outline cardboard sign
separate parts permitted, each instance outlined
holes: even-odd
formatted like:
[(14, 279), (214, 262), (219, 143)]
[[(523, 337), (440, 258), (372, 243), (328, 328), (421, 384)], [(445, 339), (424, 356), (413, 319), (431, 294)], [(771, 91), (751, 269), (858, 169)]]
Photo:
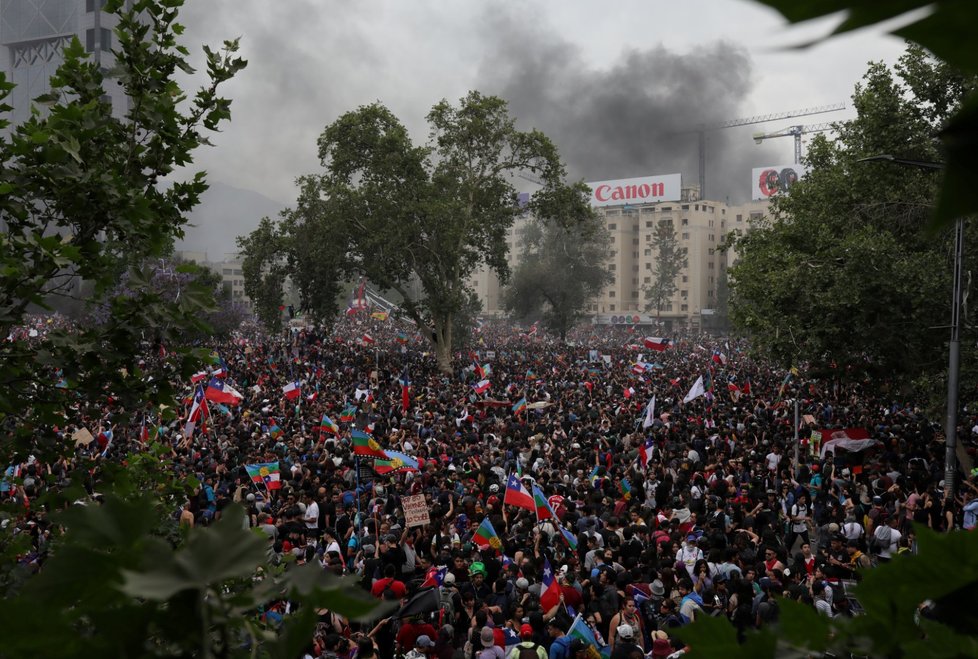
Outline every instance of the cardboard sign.
[(402, 504), (405, 517), (405, 523), (408, 528), (416, 526), (423, 526), (430, 523), (429, 513), (424, 495), (402, 496)]

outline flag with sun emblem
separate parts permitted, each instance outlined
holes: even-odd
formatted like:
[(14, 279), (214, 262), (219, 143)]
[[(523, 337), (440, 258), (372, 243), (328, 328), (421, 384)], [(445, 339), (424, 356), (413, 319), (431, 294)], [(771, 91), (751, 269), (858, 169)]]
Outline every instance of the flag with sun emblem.
[(244, 465), (251, 480), (258, 484), (264, 484), (268, 490), (277, 489), (281, 489), (281, 477), (278, 461), (274, 462)]
[(366, 457), (371, 457), (385, 460), (390, 459), (388, 455), (374, 439), (364, 432), (357, 430), (352, 430), (351, 435), (355, 455)]
[(495, 530), (487, 516), (480, 525), (472, 539), (481, 549), (490, 548), (497, 552), (502, 552), (502, 542)]

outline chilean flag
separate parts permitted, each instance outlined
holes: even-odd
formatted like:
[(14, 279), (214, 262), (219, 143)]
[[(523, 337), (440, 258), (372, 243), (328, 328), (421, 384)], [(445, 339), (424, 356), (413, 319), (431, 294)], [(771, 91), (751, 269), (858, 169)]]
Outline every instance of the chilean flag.
[(490, 387), (490, 381), (487, 379), (483, 379), (474, 385), (474, 389), (477, 394), (482, 394), (486, 392)]
[(201, 371), (196, 373), (191, 376), (191, 383), (196, 384), (206, 379), (207, 379), (208, 375), (206, 371)]
[(543, 572), (542, 587), (540, 595), (540, 601), (541, 607), (544, 613), (548, 612), (559, 604), (561, 591), (559, 585), (555, 579), (549, 559), (545, 558)]
[(669, 338), (651, 337), (645, 337), (643, 343), (646, 348), (657, 351), (664, 351), (673, 344)]
[(205, 392), (205, 398), (210, 401), (218, 403), (223, 403), (231, 405), (237, 405), (242, 402), (243, 396), (230, 385), (226, 382), (213, 377), (209, 382)]
[(283, 394), (287, 400), (293, 400), (299, 397), (301, 392), (301, 386), (298, 381), (294, 381), (289, 383), (283, 387)]
[(649, 461), (652, 455), (654, 447), (654, 443), (652, 439), (647, 439), (639, 450), (639, 460), (643, 469), (647, 467)]
[(438, 567), (432, 566), (428, 571), (425, 579), (419, 588), (424, 588), (440, 586), (443, 584), (444, 578), (448, 571), (447, 565)]
[(529, 492), (515, 474), (510, 474), (504, 495), (503, 503), (526, 509), (530, 511), (535, 511), (536, 509), (533, 498)]

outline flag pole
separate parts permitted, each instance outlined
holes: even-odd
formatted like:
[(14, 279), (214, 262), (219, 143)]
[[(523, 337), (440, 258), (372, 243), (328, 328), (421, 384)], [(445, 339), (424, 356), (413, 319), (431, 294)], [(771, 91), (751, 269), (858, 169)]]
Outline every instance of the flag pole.
[(355, 495), (357, 507), (357, 518), (356, 522), (357, 530), (358, 532), (362, 523), (361, 516), (361, 504), (360, 481), (360, 456), (355, 454)]

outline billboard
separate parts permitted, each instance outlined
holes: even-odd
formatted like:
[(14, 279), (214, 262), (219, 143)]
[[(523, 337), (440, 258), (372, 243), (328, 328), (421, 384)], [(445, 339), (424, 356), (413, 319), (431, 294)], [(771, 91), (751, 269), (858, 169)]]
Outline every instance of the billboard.
[(752, 200), (761, 200), (768, 199), (780, 192), (788, 191), (790, 187), (807, 173), (807, 168), (799, 164), (755, 168), (752, 171)]
[(591, 206), (596, 207), (630, 204), (637, 204), (667, 201), (679, 201), (681, 197), (681, 174), (677, 174), (644, 176), (635, 178), (611, 180), (586, 183), (591, 189)]

